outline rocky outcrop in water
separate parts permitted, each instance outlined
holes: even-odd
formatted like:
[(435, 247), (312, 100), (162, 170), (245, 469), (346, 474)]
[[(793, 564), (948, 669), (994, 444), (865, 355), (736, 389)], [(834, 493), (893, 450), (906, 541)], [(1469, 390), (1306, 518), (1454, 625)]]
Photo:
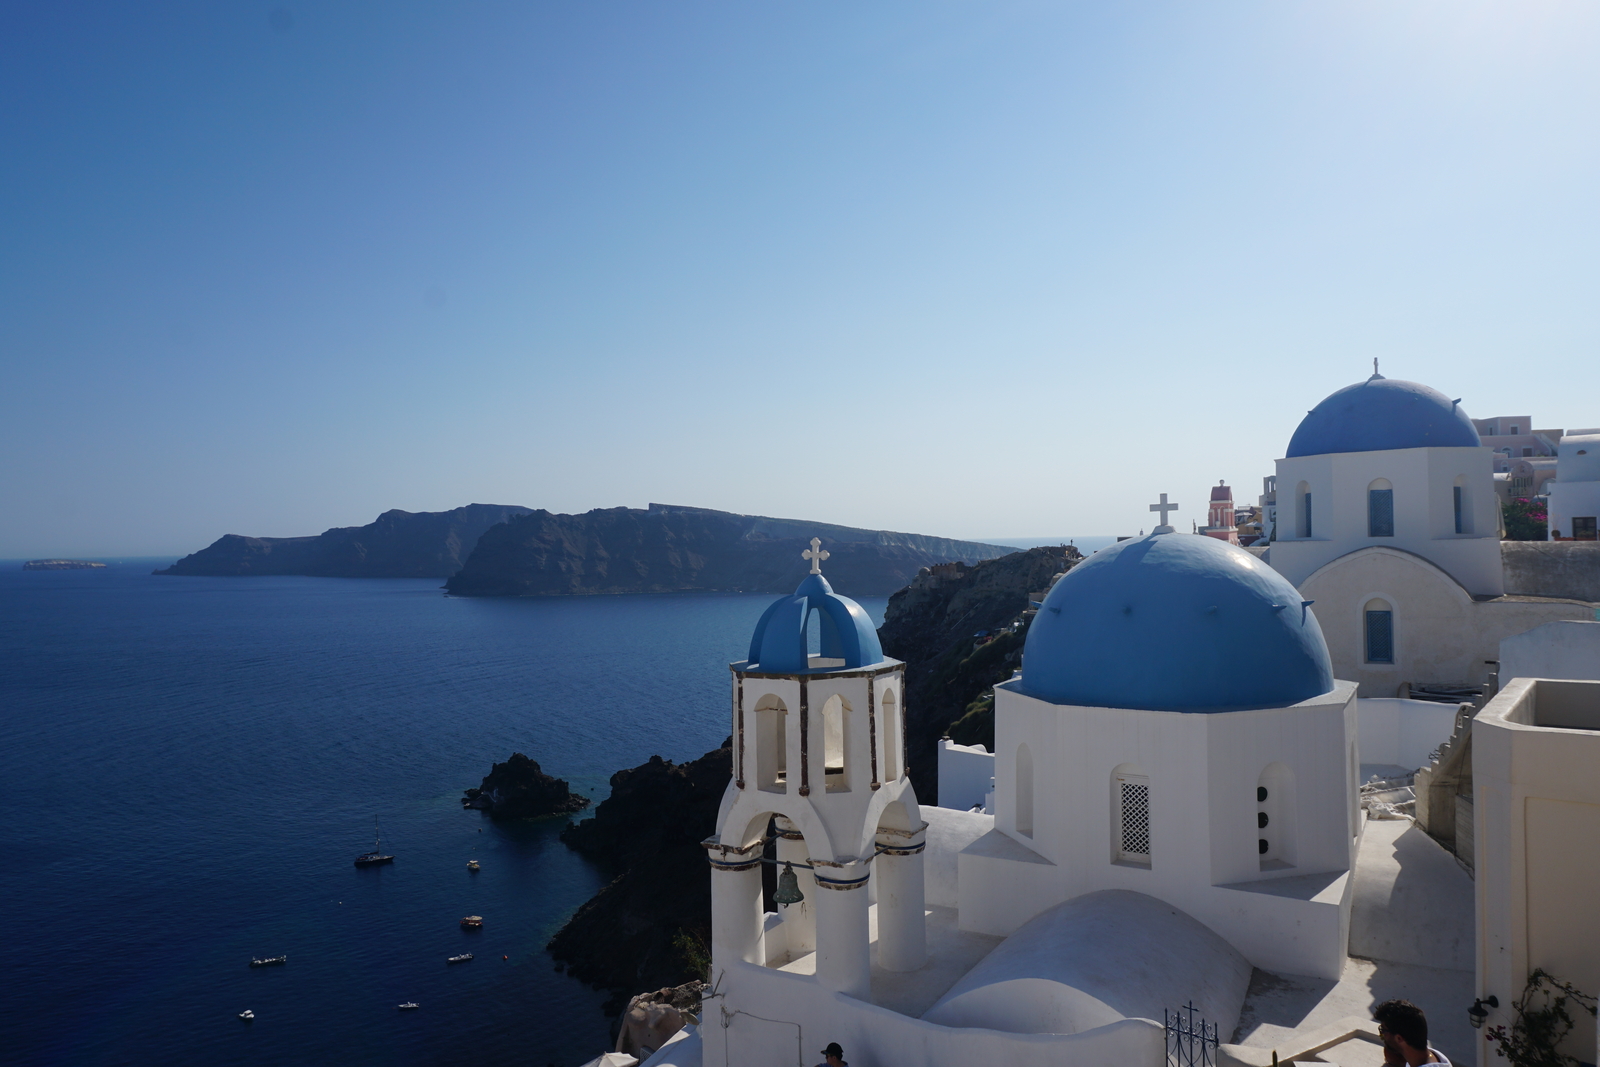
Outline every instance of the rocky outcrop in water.
[(823, 570), (831, 584), (848, 595), (884, 595), (902, 587), (923, 567), (956, 561), (971, 563), (1003, 556), (1008, 548), (920, 535), (843, 527), (823, 523), (750, 516), (704, 509), (651, 504), (647, 510), (624, 508), (599, 509), (580, 515), (555, 514), (542, 510), (513, 518), (483, 535), (463, 569), (446, 584), (450, 594), (464, 596), (529, 596), (573, 594), (699, 591), (791, 592), (809, 570), (800, 554), (812, 537), (819, 537), (830, 556)]
[(962, 743), (982, 742), (993, 749), (992, 686), (1009, 678), (1020, 663), (1027, 630), (1029, 594), (1047, 589), (1053, 577), (1083, 559), (1074, 547), (1038, 547), (972, 566), (935, 567), (892, 596), (879, 635), (885, 654), (906, 661), (907, 766), (919, 796), (931, 800), (937, 796), (937, 740), (947, 733)]
[(614, 880), (580, 908), (547, 945), (550, 952), (573, 976), (614, 993), (608, 1010), (618, 1012), (633, 993), (706, 978), (710, 940), (710, 872), (701, 841), (715, 832), (718, 805), (731, 777), (731, 741), (691, 762), (676, 764), (656, 756), (640, 766), (619, 772), (611, 778), (612, 794), (597, 806), (593, 816), (563, 831), (562, 840), (612, 874)]
[(447, 578), (459, 570), (485, 531), (515, 516), (530, 514), (531, 510), (521, 506), (471, 504), (448, 512), (414, 513), (388, 510), (367, 526), (330, 529), (317, 536), (279, 538), (230, 535), (154, 574), (184, 576), (233, 576), (296, 575), (330, 577), (407, 578)]
[(567, 782), (543, 773), (538, 763), (521, 753), (514, 753), (506, 762), (493, 764), (490, 774), (484, 777), (480, 787), (466, 790), (462, 801), (463, 807), (487, 811), (495, 819), (535, 818), (577, 812), (589, 804), (589, 798), (571, 792)]

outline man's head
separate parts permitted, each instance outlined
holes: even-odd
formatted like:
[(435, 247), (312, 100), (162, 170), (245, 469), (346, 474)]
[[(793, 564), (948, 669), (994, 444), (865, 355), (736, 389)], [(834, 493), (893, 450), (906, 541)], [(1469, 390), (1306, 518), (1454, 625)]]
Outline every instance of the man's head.
[(843, 1051), (841, 1046), (836, 1042), (830, 1042), (822, 1052), (822, 1054), (829, 1065), (843, 1064)]
[(1420, 1008), (1406, 1000), (1394, 999), (1379, 1004), (1373, 1011), (1373, 1018), (1379, 1025), (1379, 1032), (1386, 1046), (1394, 1048), (1403, 1054), (1413, 1052), (1425, 1052), (1428, 1047), (1428, 1033), (1425, 1015)]

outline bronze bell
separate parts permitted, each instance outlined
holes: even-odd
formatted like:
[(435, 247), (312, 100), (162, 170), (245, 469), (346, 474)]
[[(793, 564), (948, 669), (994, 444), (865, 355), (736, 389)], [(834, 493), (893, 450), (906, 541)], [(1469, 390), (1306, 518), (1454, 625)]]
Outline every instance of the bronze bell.
[(773, 898), (774, 902), (783, 907), (801, 902), (805, 899), (799, 887), (797, 876), (792, 868), (792, 864), (786, 862), (783, 870), (779, 876)]

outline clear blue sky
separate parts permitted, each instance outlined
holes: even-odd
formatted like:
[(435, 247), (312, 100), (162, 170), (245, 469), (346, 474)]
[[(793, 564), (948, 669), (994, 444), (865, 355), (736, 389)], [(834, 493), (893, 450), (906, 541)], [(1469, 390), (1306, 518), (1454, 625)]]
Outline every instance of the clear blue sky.
[(1174, 521), (1199, 519), (1206, 485), (1226, 477), (1251, 499), (1305, 410), (1382, 359), (1384, 374), (1433, 383), (1475, 415), (1531, 414), (1539, 426), (1600, 426), (1600, 6), (1589, 3), (524, 3), (11, 4), (0, 46), (0, 557), (186, 553), (227, 532), (286, 536), (370, 521), (382, 509), (437, 510), (479, 500), (571, 511), (659, 501), (964, 537), (1134, 533), (1161, 490), (1184, 504)]

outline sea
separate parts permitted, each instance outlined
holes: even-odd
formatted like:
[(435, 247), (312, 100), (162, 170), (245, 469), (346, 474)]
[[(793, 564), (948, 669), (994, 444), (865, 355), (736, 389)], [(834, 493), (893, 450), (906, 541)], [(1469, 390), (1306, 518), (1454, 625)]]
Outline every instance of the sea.
[[(517, 750), (599, 802), (612, 774), (656, 755), (682, 762), (719, 746), (728, 731), (728, 662), (740, 658), (769, 595), (695, 594), (516, 599), (447, 598), (436, 580), (160, 577), (150, 573), (171, 559), (112, 560), (106, 570), (22, 571), (19, 560), (0, 563), (0, 1059), (7, 1065), (579, 1065), (607, 1050), (606, 996), (561, 972), (543, 946), (605, 878), (558, 840), (565, 818), (501, 824), (460, 806), (461, 792)], [(373, 846), (375, 819), (393, 865), (358, 870), (351, 860)], [(886, 599), (861, 597), (859, 602), (880, 623)], [(251, 969), (251, 958), (281, 955), (286, 965)], [(480, 932), (459, 927), (466, 914), (483, 916)]]

